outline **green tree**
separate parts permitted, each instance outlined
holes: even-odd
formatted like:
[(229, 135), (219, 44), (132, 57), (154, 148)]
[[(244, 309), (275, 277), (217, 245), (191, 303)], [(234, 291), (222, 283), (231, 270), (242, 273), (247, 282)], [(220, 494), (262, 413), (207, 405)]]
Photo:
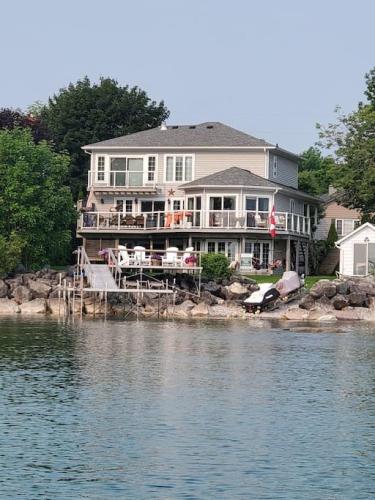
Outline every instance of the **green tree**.
[(375, 211), (375, 67), (366, 76), (366, 87), (365, 94), (368, 102), (360, 102), (356, 110), (348, 115), (343, 115), (337, 109), (337, 123), (330, 124), (326, 127), (318, 126), (320, 130), (320, 145), (333, 150), (336, 158), (336, 164), (332, 171), (332, 178), (336, 187), (340, 190), (342, 203), (349, 208), (355, 208), (361, 211), (365, 220), (373, 220)]
[[(69, 187), (65, 186), (69, 169), (69, 160), (67, 156), (55, 153), (47, 142), (43, 141), (38, 144), (34, 143), (30, 130), (17, 128), (12, 130), (0, 130), (0, 234), (3, 243), (12, 243), (13, 247), (19, 248), (22, 263), (28, 268), (32, 268), (51, 262), (63, 261), (69, 253), (71, 238), (71, 227), (77, 217)], [(9, 271), (14, 267), (12, 263), (7, 266)]]
[(163, 101), (157, 103), (149, 98), (146, 92), (136, 87), (120, 86), (117, 81), (110, 78), (101, 78), (99, 83), (91, 83), (87, 76), (81, 80), (62, 89), (49, 100), (47, 105), (41, 108), (38, 104), (40, 116), (47, 127), (58, 151), (69, 153), (72, 161), (71, 180), (71, 187), (75, 198), (86, 189), (88, 164), (88, 156), (80, 149), (84, 145), (132, 133), (153, 128), (159, 125), (170, 115)]
[(328, 192), (329, 185), (332, 183), (332, 170), (335, 164), (334, 159), (330, 156), (324, 157), (321, 152), (317, 147), (311, 147), (300, 155), (298, 180), (300, 189), (310, 194), (318, 196)]
[(331, 223), (327, 238), (327, 244), (328, 248), (334, 248), (335, 244), (335, 243), (338, 239), (338, 235), (336, 227), (335, 220), (332, 220)]

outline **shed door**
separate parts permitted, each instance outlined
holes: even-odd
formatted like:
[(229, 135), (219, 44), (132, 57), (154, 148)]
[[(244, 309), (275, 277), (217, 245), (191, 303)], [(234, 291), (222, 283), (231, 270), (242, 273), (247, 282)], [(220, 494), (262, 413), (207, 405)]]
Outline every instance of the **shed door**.
[(354, 252), (353, 267), (353, 275), (367, 275), (367, 248), (365, 243), (354, 243), (354, 247), (353, 254)]

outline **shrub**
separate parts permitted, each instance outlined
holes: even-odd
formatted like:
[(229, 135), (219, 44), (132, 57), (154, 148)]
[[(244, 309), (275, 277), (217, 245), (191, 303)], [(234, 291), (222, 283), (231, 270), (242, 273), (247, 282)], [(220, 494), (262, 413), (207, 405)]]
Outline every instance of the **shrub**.
[(335, 246), (335, 242), (338, 240), (338, 236), (336, 228), (335, 220), (332, 220), (330, 228), (328, 233), (327, 240), (327, 244), (329, 248), (333, 248)]
[(209, 279), (219, 279), (228, 278), (231, 274), (232, 271), (228, 268), (230, 263), (228, 259), (225, 255), (218, 253), (210, 253), (202, 255), (201, 259), (202, 271), (203, 276)]
[(0, 275), (6, 274), (15, 270), (17, 266), (21, 261), (21, 257), (24, 243), (20, 237), (13, 232), (8, 239), (0, 235)]

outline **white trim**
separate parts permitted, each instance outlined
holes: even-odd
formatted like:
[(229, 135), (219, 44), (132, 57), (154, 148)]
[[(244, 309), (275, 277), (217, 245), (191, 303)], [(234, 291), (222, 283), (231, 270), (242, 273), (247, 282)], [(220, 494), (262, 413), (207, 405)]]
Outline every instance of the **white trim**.
[(335, 243), (335, 245), (338, 249), (342, 242), (344, 241), (349, 238), (350, 238), (358, 233), (366, 227), (374, 231), (375, 231), (375, 225), (374, 225), (369, 222), (367, 222), (362, 225), (361, 225), (353, 231), (350, 233), (346, 235)]
[[(122, 212), (123, 214), (130, 213), (139, 213), (138, 206), (136, 210), (136, 208), (135, 197), (114, 197), (114, 206), (117, 206), (118, 203), (116, 202), (121, 201), (123, 202), (123, 208)], [(132, 208), (133, 208), (132, 212), (126, 212), (126, 202), (127, 200), (132, 201)]]
[[(174, 154), (166, 154), (164, 155), (163, 178), (163, 182), (168, 185), (173, 184), (178, 184), (192, 182), (195, 178), (195, 154), (191, 153), (183, 154), (184, 153), (178, 154)], [(183, 170), (182, 172), (183, 180), (179, 181), (175, 180), (176, 158), (181, 156), (183, 159)], [(188, 181), (185, 178), (185, 165), (186, 157), (192, 157), (192, 179)], [(173, 179), (169, 181), (166, 177), (167, 158), (173, 157)]]

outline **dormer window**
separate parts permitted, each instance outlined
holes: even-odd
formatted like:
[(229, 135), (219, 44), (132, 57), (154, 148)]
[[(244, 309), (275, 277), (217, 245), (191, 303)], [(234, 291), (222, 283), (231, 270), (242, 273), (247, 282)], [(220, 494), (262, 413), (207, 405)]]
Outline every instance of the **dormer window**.
[(167, 155), (165, 158), (165, 178), (166, 182), (190, 182), (193, 178), (193, 155)]
[(278, 170), (278, 158), (277, 156), (273, 156), (273, 160), (272, 169), (274, 179), (276, 176), (277, 178)]

